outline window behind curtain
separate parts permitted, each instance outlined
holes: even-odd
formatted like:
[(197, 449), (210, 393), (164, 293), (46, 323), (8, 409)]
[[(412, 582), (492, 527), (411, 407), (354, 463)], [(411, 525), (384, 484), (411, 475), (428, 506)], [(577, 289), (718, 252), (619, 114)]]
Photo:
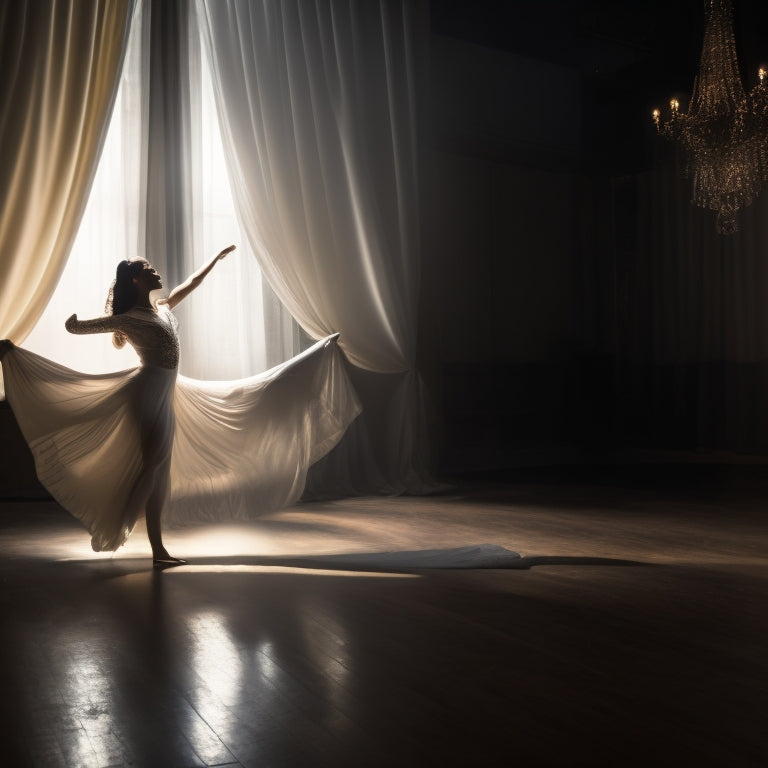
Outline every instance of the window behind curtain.
[[(301, 331), (262, 279), (260, 270), (238, 225), (227, 176), (208, 64), (203, 53), (200, 67), (190, 68), (199, 74), (199, 81), (189, 84), (199, 90), (199, 111), (191, 116), (198, 123), (189, 134), (200, 139), (192, 154), (200, 166), (191, 177), (201, 179), (201, 189), (195, 191), (196, 209), (190, 213), (201, 226), (202, 240), (186, 258), (196, 268), (231, 242), (239, 248), (216, 267), (203, 285), (183, 303), (181, 373), (206, 379), (234, 379), (262, 371), (298, 352), (302, 341)], [(38, 324), (23, 345), (28, 349), (82, 372), (99, 373), (131, 367), (138, 362), (132, 349), (114, 350), (110, 335), (73, 336), (64, 331), (64, 320), (74, 312), (82, 319), (102, 315), (107, 294), (119, 260), (140, 257), (142, 216), (141, 185), (146, 170), (141, 167), (142, 121), (146, 119), (146, 54), (142, 49), (142, 15), (151, 12), (151, 5), (138, 9), (133, 23), (120, 88), (90, 198), (65, 269), (56, 290)]]

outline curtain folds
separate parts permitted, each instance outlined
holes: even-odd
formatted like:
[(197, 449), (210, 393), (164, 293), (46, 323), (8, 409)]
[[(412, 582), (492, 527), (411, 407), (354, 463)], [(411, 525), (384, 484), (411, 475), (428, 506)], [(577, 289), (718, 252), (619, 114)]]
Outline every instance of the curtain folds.
[(0, 147), (0, 337), (23, 342), (47, 304), (64, 265), (87, 200), (117, 90), (134, 0), (96, 0), (85, 2), (50, 0), (22, 3), (5, 0), (0, 3)]
[(224, 163), (208, 66), (201, 47), (201, 30), (197, 6), (192, 0), (142, 0), (141, 78), (142, 83), (143, 113), (141, 126), (142, 172), (138, 250), (165, 276), (166, 287), (177, 285), (230, 242), (238, 245), (238, 250), (216, 267), (216, 273), (175, 310), (180, 326), (183, 374), (206, 380), (227, 380), (253, 375), (294, 356), (301, 350), (290, 332), (291, 321), (263, 279), (259, 266), (238, 226)]
[(107, 335), (74, 336), (64, 331), (63, 320), (75, 311), (81, 318), (100, 316), (118, 261), (139, 256), (148, 258), (164, 276), (165, 287), (173, 287), (231, 242), (238, 245), (237, 251), (218, 265), (213, 275), (176, 309), (182, 346), (181, 373), (201, 380), (231, 380), (251, 376), (286, 361), (302, 350), (297, 325), (270, 290), (237, 222), (225, 162), (209, 69), (200, 45), (200, 28), (194, 3), (189, 0), (141, 0), (134, 11), (120, 85), (91, 193), (64, 271), (43, 313), (23, 345), (31, 351), (82, 372), (99, 373), (125, 369), (139, 362), (128, 346), (116, 351)]
[[(240, 221), (262, 269), (274, 291), (305, 330), (316, 339), (339, 331), (341, 347), (354, 366), (383, 376), (368, 383), (368, 397), (361, 395), (365, 414), (310, 479), (318, 493), (424, 491), (428, 485), (422, 460), (424, 435), (418, 416), (422, 409), (422, 384), (414, 370), (420, 268), (418, 215), (417, 66), (419, 4), (393, 0), (306, 2), (299, 0), (251, 3), (247, 0), (197, 1), (209, 54), (230, 179)], [(342, 466), (358, 480), (345, 483), (340, 476)], [(318, 474), (324, 465), (330, 473), (324, 480)], [(366, 464), (353, 474), (349, 467)]]

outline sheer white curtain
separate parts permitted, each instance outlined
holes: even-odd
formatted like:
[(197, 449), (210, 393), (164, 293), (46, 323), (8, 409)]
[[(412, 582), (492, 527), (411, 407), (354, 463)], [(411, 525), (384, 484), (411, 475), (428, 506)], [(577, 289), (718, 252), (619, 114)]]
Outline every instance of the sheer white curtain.
[(131, 0), (121, 0), (83, 3), (42, 0), (34, 3), (0, 2), (0, 214), (0, 338), (8, 337), (18, 344), (25, 341), (53, 291), (73, 241), (88, 195), (113, 103), (133, 7)]
[(182, 343), (181, 372), (200, 379), (234, 379), (262, 371), (291, 357), (301, 345), (296, 325), (261, 279), (261, 272), (238, 225), (229, 185), (207, 61), (203, 58), (194, 4), (181, 0), (143, 1), (135, 14), (113, 116), (88, 204), (66, 267), (53, 296), (24, 346), (74, 369), (89, 372), (104, 372), (133, 366), (137, 361), (131, 349), (114, 350), (107, 335), (73, 336), (64, 331), (63, 322), (74, 311), (82, 318), (101, 315), (118, 260), (140, 256), (148, 258), (166, 275), (166, 287), (171, 287), (228, 243), (238, 244), (238, 250), (219, 264), (203, 285), (179, 309)]
[(205, 22), (228, 167), (240, 220), (270, 285), (300, 324), (314, 338), (340, 331), (342, 350), (361, 371), (354, 376), (365, 410), (326, 462), (324, 479), (314, 469), (309, 488), (323, 494), (343, 491), (417, 491), (426, 490), (421, 381), (414, 369), (420, 265), (419, 244), (417, 97), (420, 3), (392, 0), (303, 2), (299, 0), (253, 3), (246, 0), (199, 0), (200, 14)]

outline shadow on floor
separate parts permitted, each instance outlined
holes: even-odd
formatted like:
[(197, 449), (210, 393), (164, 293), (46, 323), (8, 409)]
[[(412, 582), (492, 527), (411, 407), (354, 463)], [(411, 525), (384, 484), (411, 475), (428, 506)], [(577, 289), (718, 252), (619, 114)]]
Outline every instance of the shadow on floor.
[[(394, 552), (367, 552), (338, 555), (296, 556), (260, 556), (238, 555), (194, 557), (186, 565), (155, 567), (155, 570), (190, 567), (275, 567), (348, 571), (407, 573), (425, 570), (527, 570), (537, 566), (581, 566), (648, 567), (652, 564), (634, 560), (612, 558), (533, 555), (524, 556), (494, 545), (484, 545), (476, 547), (464, 547), (449, 549)], [(152, 567), (148, 558), (117, 558), (109, 560), (69, 560), (64, 564), (102, 573), (107, 578), (123, 575), (127, 572), (144, 571)]]

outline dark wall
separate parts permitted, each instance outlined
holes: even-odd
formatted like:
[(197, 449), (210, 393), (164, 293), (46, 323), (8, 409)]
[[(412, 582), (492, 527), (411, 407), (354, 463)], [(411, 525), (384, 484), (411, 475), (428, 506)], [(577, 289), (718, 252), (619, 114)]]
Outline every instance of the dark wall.
[(32, 456), (20, 432), (12, 412), (6, 401), (1, 401), (0, 406), (0, 498), (17, 497), (36, 497), (45, 493), (41, 486), (36, 478)]
[(602, 439), (611, 419), (612, 269), (610, 202), (607, 181), (587, 175), (583, 170), (582, 83), (577, 71), (433, 34), (431, 50), (430, 181), (425, 226), (422, 344), (428, 378), (437, 408), (439, 468), (444, 473), (505, 467), (564, 447)]
[[(690, 206), (691, 186), (679, 152), (656, 135), (650, 120), (650, 95), (660, 82), (681, 80), (655, 63), (650, 80), (641, 64), (612, 68), (559, 64), (432, 34), (430, 84), (430, 183), (425, 217), (422, 358), (436, 407), (435, 427), (439, 469), (444, 473), (504, 469), (527, 463), (607, 458), (629, 449), (716, 453), (720, 460), (743, 460), (739, 454), (768, 454), (768, 305), (765, 246), (768, 235), (768, 191), (739, 214), (739, 233), (725, 237), (716, 233), (714, 213)], [(744, 55), (743, 68), (751, 72), (754, 56)]]

